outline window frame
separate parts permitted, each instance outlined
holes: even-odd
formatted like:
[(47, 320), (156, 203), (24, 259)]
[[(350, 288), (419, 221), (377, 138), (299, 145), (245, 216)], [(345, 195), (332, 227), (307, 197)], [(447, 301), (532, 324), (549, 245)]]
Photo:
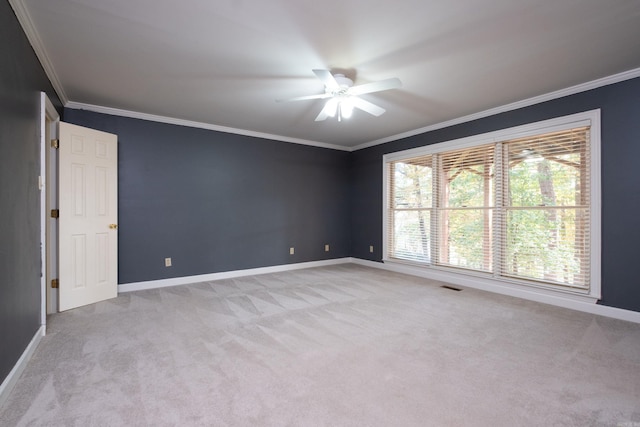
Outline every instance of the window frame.
[[(590, 302), (595, 302), (601, 298), (601, 163), (600, 148), (601, 144), (600, 109), (583, 112), (457, 139), (386, 154), (383, 158), (383, 240), (383, 262), (406, 267), (409, 271), (428, 277), (433, 277), (459, 284), (478, 283), (480, 288), (509, 287), (547, 296), (558, 296)], [(590, 264), (589, 289), (581, 289), (561, 286), (511, 277), (500, 276), (498, 272), (490, 273), (432, 264), (427, 264), (389, 257), (390, 197), (390, 163), (402, 160), (488, 144), (494, 144), (524, 137), (564, 130), (581, 126), (590, 126), (590, 180), (589, 184), (590, 204), (590, 248), (589, 260)], [(500, 252), (505, 248), (499, 247)]]

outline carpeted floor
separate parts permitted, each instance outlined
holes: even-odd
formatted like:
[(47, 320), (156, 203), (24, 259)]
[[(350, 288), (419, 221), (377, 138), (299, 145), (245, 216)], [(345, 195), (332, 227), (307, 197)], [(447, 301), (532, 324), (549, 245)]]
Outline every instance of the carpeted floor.
[(458, 292), (442, 288), (438, 282), (347, 264), (128, 293), (115, 299), (51, 316), (46, 335), (0, 413), (1, 426), (187, 426), (191, 425), (234, 426), (640, 426), (640, 325), (469, 289)]

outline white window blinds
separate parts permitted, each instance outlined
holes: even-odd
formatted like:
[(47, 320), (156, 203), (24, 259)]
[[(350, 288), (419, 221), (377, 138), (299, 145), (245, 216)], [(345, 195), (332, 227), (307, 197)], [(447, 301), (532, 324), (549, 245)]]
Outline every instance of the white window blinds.
[(573, 129), (509, 141), (505, 142), (504, 168), (506, 172), (504, 218), (501, 239), (504, 243), (502, 274), (587, 289), (589, 285), (589, 253), (588, 246), (590, 241), (589, 192), (590, 168), (589, 131), (587, 127)]
[(396, 258), (422, 262), (431, 262), (431, 237), (433, 202), (433, 165), (431, 156), (423, 156), (392, 163), (390, 167), (390, 186), (391, 190), (390, 203), (392, 207), (389, 217), (390, 223), (388, 228), (390, 232), (388, 249)]
[(436, 155), (438, 159), (437, 214), (435, 227), (437, 231), (438, 253), (437, 264), (483, 271), (492, 271), (492, 221), (494, 205), (494, 145), (486, 145), (466, 149), (446, 152)]
[(568, 289), (589, 290), (590, 284), (591, 205), (590, 186), (591, 173), (590, 126), (579, 126), (513, 139), (508, 139), (452, 150), (432, 150), (428, 153), (396, 158), (387, 162), (386, 239), (387, 246), (385, 255), (387, 259), (459, 270), (467, 270), (509, 280), (564, 287)]

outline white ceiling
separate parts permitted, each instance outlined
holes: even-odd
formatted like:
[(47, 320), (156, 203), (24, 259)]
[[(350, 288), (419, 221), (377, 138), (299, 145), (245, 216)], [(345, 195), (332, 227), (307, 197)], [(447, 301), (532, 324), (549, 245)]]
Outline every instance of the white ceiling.
[[(72, 107), (98, 106), (207, 124), (243, 133), (317, 145), (337, 146), (348, 149), (369, 145), (434, 125), (640, 67), (640, 0), (378, 0), (134, 0), (11, 0), (46, 70), (65, 103)], [(403, 88), (362, 96), (388, 110), (377, 118), (356, 109), (351, 120), (314, 122), (323, 105), (323, 99), (276, 104), (276, 99), (323, 93), (323, 84), (311, 73), (313, 68), (352, 70), (356, 85), (398, 76), (403, 83)]]

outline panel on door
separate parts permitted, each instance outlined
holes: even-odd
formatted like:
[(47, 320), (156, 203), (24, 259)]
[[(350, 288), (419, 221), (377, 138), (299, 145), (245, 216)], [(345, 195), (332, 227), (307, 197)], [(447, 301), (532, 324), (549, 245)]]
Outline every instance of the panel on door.
[(62, 311), (112, 298), (117, 297), (117, 136), (112, 134), (61, 122), (59, 130), (59, 274), (59, 310)]

